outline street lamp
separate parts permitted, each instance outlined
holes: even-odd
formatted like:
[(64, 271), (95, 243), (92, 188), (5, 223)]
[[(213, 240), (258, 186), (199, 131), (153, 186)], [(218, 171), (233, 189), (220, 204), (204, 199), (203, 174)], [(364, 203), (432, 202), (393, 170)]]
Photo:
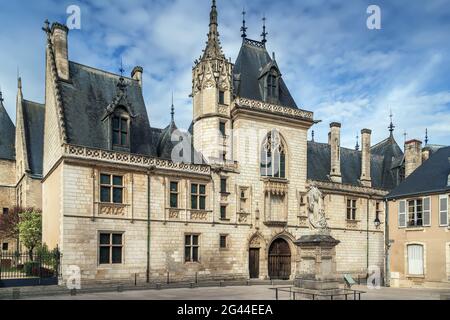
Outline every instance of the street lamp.
[(377, 229), (380, 227), (381, 223), (380, 218), (379, 220), (379, 215), (377, 214), (375, 219), (374, 224)]

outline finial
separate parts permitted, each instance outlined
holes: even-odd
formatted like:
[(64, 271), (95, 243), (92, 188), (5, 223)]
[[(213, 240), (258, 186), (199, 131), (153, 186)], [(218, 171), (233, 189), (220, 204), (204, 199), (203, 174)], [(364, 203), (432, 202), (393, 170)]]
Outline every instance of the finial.
[(428, 145), (429, 139), (428, 134), (428, 130), (426, 127), (425, 138), (425, 145)]
[(315, 142), (315, 132), (316, 131), (312, 130), (312, 142)]
[(22, 81), (21, 77), (18, 77), (18, 89), (20, 89), (21, 91), (22, 87)]
[(122, 58), (121, 58), (119, 71), (121, 75), (122, 78), (123, 76), (123, 75), (125, 71), (123, 67), (123, 62)]
[(405, 129), (403, 136), (404, 134), (404, 141), (406, 144), (408, 134), (407, 133)]
[(268, 33), (266, 31), (266, 20), (267, 20), (265, 16), (264, 16), (262, 20), (263, 20), (263, 33), (261, 35), (263, 39), (262, 38), (262, 42), (263, 44), (267, 43), (267, 37)]
[(240, 36), (245, 39), (247, 36), (246, 32), (248, 28), (246, 26), (246, 22), (245, 18), (246, 14), (245, 8), (244, 8), (242, 13), (243, 17), (243, 24), (241, 28), (242, 35)]
[(356, 142), (357, 140), (356, 144), (355, 149), (357, 151), (359, 151), (360, 147), (359, 142), (359, 135), (356, 136)]
[(393, 123), (393, 117), (392, 108), (390, 111), (390, 124), (388, 128), (390, 132), (391, 138), (393, 135), (393, 134), (395, 127)]
[(46, 35), (49, 35), (51, 31), (50, 27), (50, 23), (48, 19), (46, 19), (44, 23), (44, 27), (41, 29), (48, 34)]
[(0, 103), (3, 103), (4, 100), (2, 94), (2, 90), (0, 86)]
[(174, 95), (172, 91), (172, 97), (171, 112), (171, 120), (173, 124), (174, 122), (175, 109), (174, 106)]

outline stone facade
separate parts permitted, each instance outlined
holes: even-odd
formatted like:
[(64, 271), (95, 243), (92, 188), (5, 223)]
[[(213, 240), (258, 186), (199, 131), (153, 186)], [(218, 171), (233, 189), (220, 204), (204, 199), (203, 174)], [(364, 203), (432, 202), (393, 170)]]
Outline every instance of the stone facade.
[[(76, 126), (67, 120), (71, 98), (63, 96), (79, 83), (72, 82), (70, 68), (75, 66), (68, 61), (67, 28), (58, 24), (44, 28), (47, 34), (46, 94), (43, 151), (42, 194), (36, 181), (23, 180), (26, 201), (38, 206), (42, 198), (43, 220), (43, 240), (50, 248), (59, 247), (62, 252), (63, 278), (71, 266), (80, 266), (83, 281), (128, 281), (133, 280), (158, 282), (203, 279), (294, 279), (301, 254), (294, 241), (315, 231), (309, 221), (307, 193), (310, 187), (317, 186), (324, 195), (325, 212), (332, 236), (341, 242), (336, 248), (336, 272), (365, 276), (370, 266), (384, 268), (384, 197), (388, 191), (372, 185), (370, 130), (363, 130), (363, 154), (353, 170), (356, 181), (347, 182), (348, 176), (343, 157), (340, 141), (340, 123), (331, 124), (329, 147), (329, 161), (323, 166), (327, 171), (323, 179), (310, 177), (308, 132), (315, 123), (313, 112), (297, 108), (289, 96), (275, 61), (271, 60), (261, 77), (255, 80), (264, 92), (262, 100), (236, 94), (234, 88), (242, 80), (234, 71), (234, 66), (222, 52), (218, 36), (215, 1), (212, 8), (208, 43), (203, 55), (193, 68), (193, 148), (202, 154), (206, 163), (178, 163), (150, 154), (123, 150), (101, 146), (101, 142), (78, 144), (68, 138)], [(120, 178), (121, 201), (102, 201), (104, 190), (103, 175)], [(261, 174), (267, 148), (280, 154), (278, 174)], [(132, 87), (136, 81), (142, 89), (142, 68), (136, 67), (130, 79), (109, 74), (107, 80), (117, 78), (119, 90)], [(245, 39), (242, 45), (266, 55), (265, 43)], [(103, 126), (111, 105), (88, 105), (91, 109), (99, 108), (102, 117), (97, 126)], [(110, 244), (107, 250), (102, 235), (116, 235), (120, 243)], [(105, 252), (111, 255), (114, 250), (116, 262), (102, 263)], [(269, 85), (279, 93), (267, 99)], [(139, 121), (139, 115), (130, 115), (127, 121)], [(274, 267), (278, 260), (284, 267), (283, 271)], [(381, 219), (381, 226), (373, 224), (377, 218)], [(280, 238), (286, 247), (278, 248)], [(175, 193), (177, 206), (171, 204)], [(78, 71), (88, 72), (77, 65)], [(352, 150), (357, 160), (360, 155)], [(125, 104), (122, 109), (132, 110)], [(97, 77), (103, 72), (95, 71)], [(204, 194), (198, 191), (204, 187)]]

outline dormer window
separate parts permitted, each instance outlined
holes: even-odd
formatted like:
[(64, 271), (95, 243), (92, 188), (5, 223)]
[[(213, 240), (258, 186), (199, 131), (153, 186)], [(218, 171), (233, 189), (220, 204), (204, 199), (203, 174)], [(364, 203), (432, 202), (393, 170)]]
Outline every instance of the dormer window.
[(111, 121), (112, 131), (112, 146), (115, 147), (128, 148), (130, 144), (130, 118), (128, 114), (123, 111), (123, 109), (116, 110), (119, 111), (112, 115)]
[(271, 74), (269, 74), (267, 82), (267, 96), (270, 98), (276, 98), (277, 82), (277, 78), (275, 75)]

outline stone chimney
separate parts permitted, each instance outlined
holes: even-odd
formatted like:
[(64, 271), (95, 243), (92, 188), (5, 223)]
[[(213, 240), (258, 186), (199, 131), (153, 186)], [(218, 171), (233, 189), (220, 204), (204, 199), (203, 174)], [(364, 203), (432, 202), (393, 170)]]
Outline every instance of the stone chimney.
[(371, 137), (372, 131), (368, 129), (364, 129), (361, 131), (362, 143), (362, 153), (361, 176), (360, 180), (362, 185), (366, 187), (372, 187), (371, 176)]
[(68, 49), (68, 35), (69, 29), (65, 26), (61, 24), (57, 23), (53, 23), (51, 30), (51, 38), (54, 50), (55, 57), (58, 75), (60, 79), (68, 81), (69, 79), (69, 72)]
[(422, 163), (422, 142), (414, 139), (414, 140), (407, 141), (405, 144), (405, 178), (406, 178), (414, 172)]
[(423, 163), (429, 159), (431, 153), (431, 149), (429, 147), (425, 147), (424, 149), (423, 147), (422, 154), (422, 163)]
[(138, 81), (139, 84), (142, 88), (142, 82), (143, 68), (139, 66), (136, 66), (132, 71), (131, 76), (134, 80)]
[(335, 122), (330, 124), (330, 128), (331, 128), (329, 136), (329, 141), (331, 152), (331, 166), (330, 177), (333, 182), (342, 183), (341, 169), (340, 144), (340, 134), (341, 124)]

